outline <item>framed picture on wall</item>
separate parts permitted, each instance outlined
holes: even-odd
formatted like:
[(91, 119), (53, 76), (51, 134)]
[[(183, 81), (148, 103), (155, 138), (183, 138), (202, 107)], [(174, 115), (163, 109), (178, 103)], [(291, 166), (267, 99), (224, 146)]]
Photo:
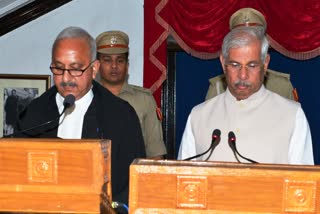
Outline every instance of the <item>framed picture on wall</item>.
[(20, 112), (34, 99), (39, 96), (47, 90), (51, 85), (51, 75), (34, 75), (12, 74), (0, 74), (0, 137), (12, 134), (16, 128), (15, 126), (17, 118)]

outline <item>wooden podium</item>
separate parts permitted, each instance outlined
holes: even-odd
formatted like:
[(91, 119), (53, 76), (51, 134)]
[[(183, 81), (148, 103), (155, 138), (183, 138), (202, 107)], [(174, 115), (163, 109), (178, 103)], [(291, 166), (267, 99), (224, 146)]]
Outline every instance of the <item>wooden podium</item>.
[(107, 213), (113, 212), (110, 207), (111, 197), (111, 142), (108, 140), (69, 140), (47, 139), (19, 139), (9, 138), (7, 139), (0, 139), (0, 211), (23, 213), (21, 212), (62, 213), (100, 213), (100, 207)]
[(130, 183), (129, 206), (130, 213), (167, 213), (183, 214), (208, 213), (320, 213), (320, 167), (314, 166), (282, 165), (262, 164), (245, 164), (218, 162), (176, 161), (168, 161), (164, 160), (160, 161), (140, 159), (136, 159), (130, 167)]

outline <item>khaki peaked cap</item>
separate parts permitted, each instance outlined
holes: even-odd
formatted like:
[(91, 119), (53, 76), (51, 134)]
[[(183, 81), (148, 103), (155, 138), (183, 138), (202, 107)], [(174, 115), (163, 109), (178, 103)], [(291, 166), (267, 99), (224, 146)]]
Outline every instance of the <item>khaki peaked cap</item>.
[(99, 53), (108, 54), (120, 54), (129, 52), (129, 38), (127, 34), (121, 31), (109, 31), (101, 33), (96, 39), (97, 49), (98, 54)]
[(260, 12), (259, 11), (252, 8), (242, 8), (237, 11), (230, 17), (229, 24), (230, 30), (240, 26), (260, 26), (264, 28), (265, 31), (267, 27), (267, 24), (264, 15)]

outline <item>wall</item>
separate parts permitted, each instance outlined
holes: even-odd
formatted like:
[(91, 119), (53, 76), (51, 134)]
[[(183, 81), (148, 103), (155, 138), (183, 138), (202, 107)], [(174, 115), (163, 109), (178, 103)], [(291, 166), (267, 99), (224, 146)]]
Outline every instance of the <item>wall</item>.
[(129, 58), (130, 64), (130, 75), (129, 82), (133, 84), (142, 85), (143, 79), (143, 0), (74, 0), (59, 8), (11, 32), (0, 37), (0, 74), (6, 73), (13, 74), (51, 74), (49, 67), (51, 59), (51, 46), (55, 38), (60, 31), (66, 27), (71, 26), (78, 26), (84, 28), (94, 37), (104, 31), (118, 29), (126, 32), (130, 38), (130, 54)]

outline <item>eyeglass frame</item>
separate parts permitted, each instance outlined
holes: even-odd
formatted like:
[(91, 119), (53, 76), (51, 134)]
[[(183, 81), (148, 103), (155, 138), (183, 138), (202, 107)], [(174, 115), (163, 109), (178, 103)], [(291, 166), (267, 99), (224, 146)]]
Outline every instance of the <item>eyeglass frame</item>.
[[(64, 75), (64, 74), (66, 70), (69, 74), (70, 75), (73, 77), (79, 77), (83, 75), (83, 74), (92, 64), (93, 62), (94, 64), (95, 60), (91, 62), (90, 62), (88, 66), (83, 69), (78, 69), (74, 68), (68, 69), (66, 68), (54, 67), (50, 65), (50, 67), (49, 67), (51, 71), (54, 75)], [(62, 71), (62, 73), (61, 74), (57, 74), (53, 72), (53, 69), (56, 69)], [(75, 72), (79, 71), (78, 72), (80, 71), (82, 73), (78, 75), (74, 75), (70, 72), (72, 71), (77, 71)]]
[[(230, 66), (234, 66), (231, 69), (231, 70), (234, 69), (236, 70), (232, 70), (238, 72), (241, 71), (245, 66), (246, 71), (252, 72), (256, 72), (261, 69), (262, 66), (262, 64), (261, 63), (251, 62), (245, 65), (243, 65), (237, 62), (232, 62), (233, 61), (223, 64), (227, 67)], [(253, 64), (256, 67), (252, 67)], [(236, 68), (235, 66), (240, 66)], [(259, 67), (260, 69), (258, 69)], [(256, 69), (258, 70), (255, 70)]]

